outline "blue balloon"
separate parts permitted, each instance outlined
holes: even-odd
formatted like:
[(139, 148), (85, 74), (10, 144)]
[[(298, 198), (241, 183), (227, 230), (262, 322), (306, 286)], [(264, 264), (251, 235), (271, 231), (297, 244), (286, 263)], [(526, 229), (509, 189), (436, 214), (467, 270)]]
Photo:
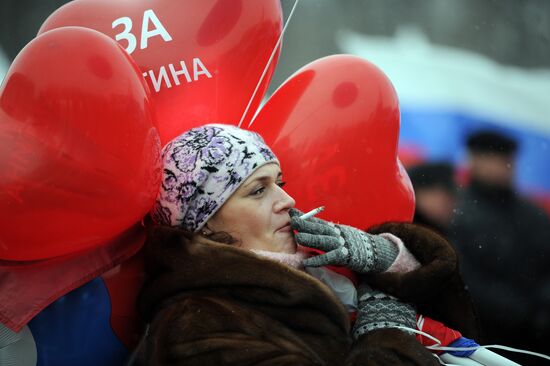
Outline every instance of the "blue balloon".
[(129, 356), (129, 351), (115, 335), (110, 325), (111, 305), (109, 294), (103, 279), (99, 277), (63, 296), (39, 313), (28, 325), (34, 338), (38, 355), (37, 366), (44, 366), (118, 366), (123, 365)]

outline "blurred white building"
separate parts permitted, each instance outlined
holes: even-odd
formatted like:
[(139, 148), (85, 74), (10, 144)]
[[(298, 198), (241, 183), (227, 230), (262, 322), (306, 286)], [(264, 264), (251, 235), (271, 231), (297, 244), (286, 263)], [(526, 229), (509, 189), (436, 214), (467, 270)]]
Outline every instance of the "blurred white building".
[(9, 62), (4, 52), (0, 46), (0, 84), (3, 79), (7, 71), (9, 66)]

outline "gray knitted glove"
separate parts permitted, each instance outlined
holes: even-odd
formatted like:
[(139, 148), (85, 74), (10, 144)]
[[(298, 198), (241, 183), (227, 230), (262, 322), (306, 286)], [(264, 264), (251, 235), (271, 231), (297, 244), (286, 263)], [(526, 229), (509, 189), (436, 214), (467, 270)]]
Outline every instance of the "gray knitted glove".
[(362, 335), (377, 329), (394, 327), (399, 326), (416, 329), (416, 311), (411, 305), (400, 301), (396, 298), (373, 289), (366, 284), (361, 284), (358, 289), (358, 308), (357, 319), (353, 328), (353, 335), (355, 339)]
[(398, 247), (388, 240), (378, 235), (371, 235), (353, 227), (331, 223), (317, 218), (300, 219), (302, 212), (296, 209), (290, 209), (291, 227), (298, 232), (294, 238), (301, 245), (322, 250), (325, 254), (309, 258), (303, 261), (304, 266), (316, 267), (328, 265), (337, 265), (344, 266), (358, 273), (383, 272), (391, 266), (398, 254)]

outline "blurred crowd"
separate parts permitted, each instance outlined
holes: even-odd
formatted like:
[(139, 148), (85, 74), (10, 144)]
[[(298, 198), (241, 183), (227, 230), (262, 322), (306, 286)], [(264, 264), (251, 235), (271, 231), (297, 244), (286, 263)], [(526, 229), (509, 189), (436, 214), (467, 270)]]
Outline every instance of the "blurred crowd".
[[(415, 222), (434, 228), (453, 243), (459, 254), (461, 271), (474, 300), (483, 335), (482, 344), (498, 344), (541, 352), (548, 351), (546, 343), (550, 334), (550, 267), (548, 263), (550, 256), (550, 220), (546, 212), (532, 201), (519, 193), (514, 183), (516, 156), (521, 147), (513, 137), (489, 130), (483, 130), (471, 134), (465, 142), (468, 154), (466, 167), (456, 167), (448, 162), (429, 162), (411, 166), (408, 170), (415, 191), (416, 203)], [(531, 365), (537, 361), (533, 358), (526, 358), (525, 363)]]

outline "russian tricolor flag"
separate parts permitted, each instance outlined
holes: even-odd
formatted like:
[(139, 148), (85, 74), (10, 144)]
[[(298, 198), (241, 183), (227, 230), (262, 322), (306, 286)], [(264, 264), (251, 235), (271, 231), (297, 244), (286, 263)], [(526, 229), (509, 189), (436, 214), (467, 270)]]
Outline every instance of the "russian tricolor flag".
[(517, 186), (521, 192), (535, 199), (550, 212), (550, 100), (548, 96), (550, 89), (550, 69), (524, 69), (500, 64), (482, 55), (467, 50), (432, 44), (417, 28), (402, 27), (393, 38), (369, 36), (351, 32), (340, 32), (338, 42), (343, 52), (354, 54), (367, 59), (381, 68), (393, 82), (400, 100), (401, 111), (400, 156), (405, 165), (427, 160), (444, 160), (455, 163), (461, 169), (465, 160), (465, 140), (469, 134), (479, 129), (490, 128), (515, 138), (520, 144), (517, 165)]

